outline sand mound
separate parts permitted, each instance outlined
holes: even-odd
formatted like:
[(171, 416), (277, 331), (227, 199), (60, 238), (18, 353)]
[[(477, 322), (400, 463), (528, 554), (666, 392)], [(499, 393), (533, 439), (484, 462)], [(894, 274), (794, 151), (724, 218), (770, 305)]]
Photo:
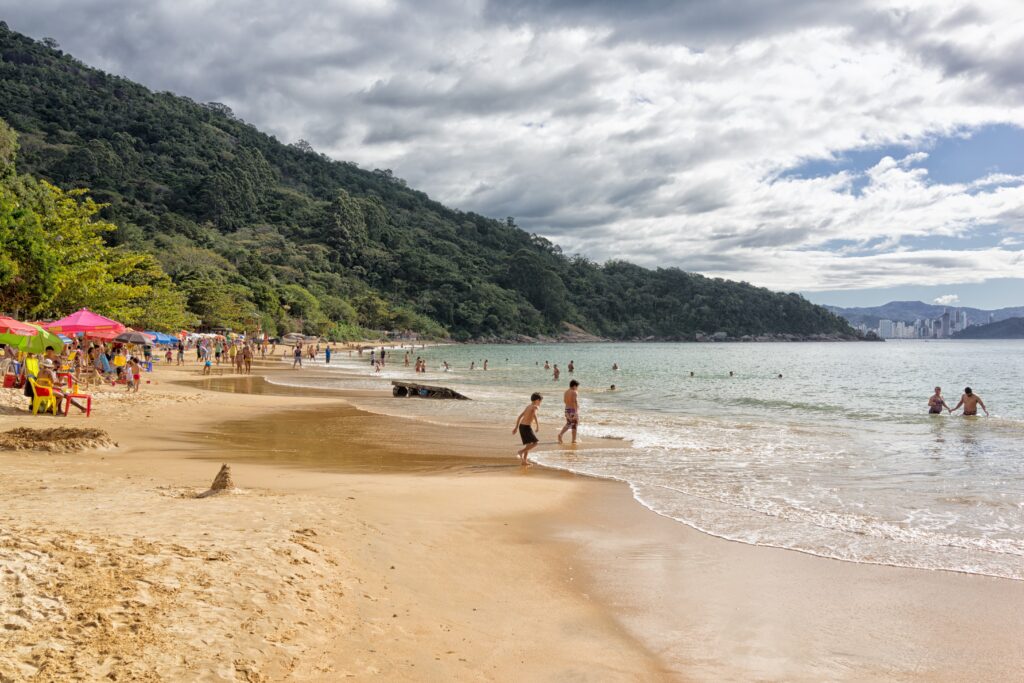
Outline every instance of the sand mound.
[(223, 464), (211, 485), (210, 489), (197, 495), (196, 498), (203, 498), (225, 492), (234, 492), (236, 488), (231, 475), (230, 466), (227, 464)]
[(51, 452), (71, 452), (97, 448), (118, 446), (105, 431), (98, 429), (65, 427), (42, 429), (20, 427), (0, 433), (0, 450), (31, 450)]

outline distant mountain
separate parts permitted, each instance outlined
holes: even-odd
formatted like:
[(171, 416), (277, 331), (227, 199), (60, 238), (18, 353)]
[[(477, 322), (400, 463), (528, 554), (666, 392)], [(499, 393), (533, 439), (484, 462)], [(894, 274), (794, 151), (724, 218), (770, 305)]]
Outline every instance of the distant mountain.
[(940, 317), (945, 310), (966, 310), (969, 325), (985, 325), (991, 321), (999, 321), (1014, 317), (1024, 316), (1024, 306), (989, 310), (966, 307), (960, 307), (929, 304), (919, 301), (893, 301), (881, 306), (844, 308), (835, 306), (826, 306), (829, 310), (846, 319), (853, 325), (864, 324), (871, 328), (877, 327), (880, 319), (885, 319), (910, 323), (918, 319), (934, 319)]
[(1013, 317), (988, 324), (971, 327), (952, 336), (958, 339), (1024, 339), (1024, 317)]

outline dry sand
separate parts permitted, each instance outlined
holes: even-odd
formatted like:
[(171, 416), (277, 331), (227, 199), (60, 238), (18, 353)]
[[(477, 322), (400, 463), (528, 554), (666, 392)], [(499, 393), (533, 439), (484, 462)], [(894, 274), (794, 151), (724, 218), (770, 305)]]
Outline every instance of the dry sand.
[[(269, 425), (283, 400), (281, 396), (232, 396), (166, 384), (112, 410), (99, 403), (92, 419), (0, 415), (0, 431), (15, 426), (86, 425), (108, 431), (120, 448), (69, 454), (32, 451), (0, 452), (0, 680), (335, 680), (347, 677), (381, 680), (534, 680), (599, 679), (648, 680), (658, 677), (657, 663), (605, 611), (571, 588), (573, 577), (556, 558), (557, 548), (533, 545), (524, 516), (559, 509), (586, 481), (537, 471), (521, 478), (515, 466), (469, 475), (473, 468), (438, 475), (331, 473), (258, 464), (231, 446), (237, 418)], [(215, 461), (232, 461), (236, 491), (198, 500), (220, 467)], [(371, 426), (374, 418), (323, 399), (289, 398), (289, 405), (314, 409), (313, 422), (332, 410), (355, 415)]]
[[(259, 380), (203, 380), (202, 387), (170, 383), (196, 376), (162, 368), (137, 397), (114, 391), (97, 398), (93, 419), (24, 416), (21, 398), (0, 414), (0, 428), (69, 426), (103, 429), (119, 447), (71, 453), (0, 450), (0, 680), (500, 680), (1019, 680), (1024, 658), (1024, 583), (946, 573), (863, 566), (720, 541), (655, 515), (634, 503), (626, 486), (513, 464), (514, 443), (506, 429), (452, 429), (367, 414), (323, 393), (264, 387)], [(199, 500), (223, 462), (230, 462), (237, 489)]]

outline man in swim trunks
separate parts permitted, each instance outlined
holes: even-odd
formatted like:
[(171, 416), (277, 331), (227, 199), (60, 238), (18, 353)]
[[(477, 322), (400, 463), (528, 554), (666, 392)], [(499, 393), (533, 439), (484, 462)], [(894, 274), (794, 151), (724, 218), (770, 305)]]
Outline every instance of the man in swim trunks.
[(977, 408), (979, 404), (987, 417), (989, 415), (988, 411), (980, 397), (973, 393), (971, 387), (966, 387), (962, 396), (956, 407), (952, 410), (956, 410), (963, 406), (963, 416), (977, 416)]
[(569, 389), (564, 392), (565, 414), (566, 423), (558, 435), (558, 442), (562, 444), (562, 437), (566, 431), (572, 429), (572, 444), (577, 443), (577, 431), (579, 420), (578, 411), (579, 407), (578, 402), (578, 390), (579, 382), (575, 380), (570, 381)]
[(531, 403), (520, 414), (513, 429), (513, 434), (518, 431), (524, 447), (517, 452), (522, 464), (528, 464), (528, 453), (540, 442), (531, 426), (531, 422), (536, 425), (537, 432), (539, 429), (539, 424), (537, 413), (542, 401), (542, 395), (534, 392), (531, 396)]
[(944, 400), (941, 395), (941, 387), (936, 386), (934, 392), (935, 392), (928, 400), (929, 414), (941, 414), (942, 408), (946, 408), (947, 411), (951, 413), (951, 410)]

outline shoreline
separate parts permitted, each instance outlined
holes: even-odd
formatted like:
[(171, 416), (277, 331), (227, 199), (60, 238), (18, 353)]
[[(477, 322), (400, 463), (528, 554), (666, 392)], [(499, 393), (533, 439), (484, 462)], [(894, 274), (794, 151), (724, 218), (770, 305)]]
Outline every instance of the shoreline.
[[(586, 594), (596, 596), (634, 636), (652, 650), (673, 678), (696, 676), (699, 680), (744, 679), (751, 676), (772, 680), (891, 678), (927, 680), (1003, 679), (1024, 665), (1024, 581), (946, 569), (932, 570), (838, 559), (799, 550), (745, 543), (705, 532), (654, 510), (637, 498), (628, 482), (538, 464), (539, 469), (589, 481), (588, 493), (556, 517), (561, 521), (543, 524), (548, 538), (567, 543), (566, 553), (580, 557)], [(790, 632), (765, 642), (739, 632), (731, 639), (713, 638), (720, 651), (713, 657), (677, 654), (683, 639), (660, 637), (685, 622), (696, 609), (701, 609), (725, 631), (733, 627), (737, 612), (744, 612), (747, 624), (784, 620)], [(663, 612), (664, 576), (674, 575), (673, 588), (701, 580), (703, 590), (692, 591), (685, 608)], [(760, 605), (744, 584), (753, 580), (793, 606)], [(975, 622), (976, 638), (960, 649), (959, 638), (940, 624)], [(831, 595), (833, 584), (858, 587), (854, 595), (843, 599)], [(665, 552), (665, 547), (695, 550), (703, 558), (696, 564), (680, 550)], [(850, 659), (838, 667), (831, 657), (839, 649)], [(303, 390), (263, 379), (280, 392)], [(588, 438), (588, 449), (600, 442), (615, 448), (614, 440)], [(873, 616), (865, 617), (858, 613), (863, 604), (873, 605)], [(737, 604), (736, 593), (748, 593), (747, 608)], [(597, 546), (614, 550), (586, 555), (585, 549)], [(734, 574), (728, 582), (715, 582), (714, 574)], [(639, 553), (644, 559), (636, 562), (636, 546), (657, 549)], [(714, 562), (719, 568), (708, 574), (706, 564)], [(934, 630), (942, 631), (947, 639), (935, 640)], [(808, 597), (807, 585), (815, 587), (813, 600)], [(684, 576), (679, 567), (688, 565), (692, 571)], [(694, 623), (689, 626), (698, 633), (704, 626)], [(427, 428), (428, 421), (409, 417)], [(942, 604), (933, 604), (935, 596), (943, 596)], [(790, 652), (781, 663), (780, 652)], [(746, 568), (762, 565), (755, 573)], [(628, 520), (629, 531), (619, 525)]]
[[(351, 407), (337, 391), (286, 390), (264, 395), (197, 389), (194, 372), (169, 393), (202, 396), (165, 412), (165, 422), (143, 436), (114, 420), (68, 420), (62, 425), (107, 426), (123, 447), (115, 451), (64, 455), (2, 453), (5, 463), (27, 467), (26, 482), (43, 474), (53, 488), (69, 475), (100, 491), (104, 473), (122, 483), (148, 474), (154, 486), (138, 494), (162, 504), (168, 490), (207, 485), (218, 459), (234, 463), (235, 480), (255, 493), (215, 498), (211, 506), (262, 508), (265, 520), (316, 510), (315, 542), (337, 542), (338, 522), (322, 512), (349, 504), (333, 489), (358, 490), (359, 512), (381, 540), (403, 540), (402, 550), (375, 548), (397, 564), (415, 559), (475, 595), (475, 602), (504, 601), (503, 623), (517, 631), (529, 625), (522, 653), (491, 654), (489, 674), (476, 667), (493, 644), (478, 643), (467, 663), (420, 657), (433, 640), (417, 641), (404, 631), (384, 654), (385, 641), (358, 654), (375, 662), (354, 675), (416, 680), (421, 673), (500, 680), (510, 674), (556, 679), (555, 672), (602, 680), (711, 679), (856, 679), (875, 675), (924, 680), (998, 678), (1023, 666), (1024, 584), (1004, 579), (851, 563), (721, 539), (696, 531), (638, 504), (626, 484), (536, 467), (520, 471), (494, 429), (472, 425), (456, 431), (411, 418), (402, 419), (394, 437), (395, 419)], [(267, 462), (265, 436), (255, 432), (247, 445), (238, 432), (258, 425), (330, 444), (338, 436), (314, 431), (341, 420), (334, 412), (347, 413), (348, 447), (355, 451), (363, 470), (316, 469), (315, 463)], [(450, 611), (451, 590), (418, 574), (387, 586), (405, 599), (432, 603), (420, 619), (425, 623), (444, 613), (449, 627), (466, 639), (487, 624)], [(251, 652), (241, 667), (310, 681), (325, 674), (299, 664), (289, 670), (270, 650), (262, 661)], [(47, 527), (92, 525), (93, 533), (140, 511), (101, 523), (90, 515), (88, 522), (27, 505)], [(354, 650), (335, 651), (309, 633), (299, 639), (335, 671)], [(236, 535), (249, 527), (223, 509), (238, 528), (218, 530), (233, 553), (246, 554)], [(46, 418), (20, 419), (0, 414), (0, 428), (21, 425), (40, 427)], [(945, 623), (956, 623), (975, 633), (962, 648)], [(372, 644), (378, 621), (348, 626)], [(294, 555), (294, 531), (276, 524), (283, 547)], [(327, 592), (329, 569), (306, 556), (321, 573), (315, 590)], [(198, 511), (167, 510), (165, 521), (180, 525), (181, 517)], [(838, 587), (859, 589), (846, 599), (828, 595)], [(371, 581), (367, 566), (352, 569), (359, 582)], [(514, 555), (523, 566), (511, 567), (495, 548)], [(61, 462), (57, 474), (32, 458)], [(5, 527), (20, 513), (0, 512)], [(277, 618), (281, 625), (297, 617), (286, 610)], [(565, 614), (580, 635), (567, 636)], [(439, 459), (434, 449), (466, 456)], [(430, 451), (411, 463), (410, 451)], [(267, 558), (249, 558), (266, 571)], [(402, 658), (420, 669), (396, 667)], [(449, 536), (448, 554), (436, 552)], [(924, 608), (938, 597), (943, 607)], [(326, 600), (335, 609), (352, 606)], [(264, 453), (247, 458), (245, 449)]]

